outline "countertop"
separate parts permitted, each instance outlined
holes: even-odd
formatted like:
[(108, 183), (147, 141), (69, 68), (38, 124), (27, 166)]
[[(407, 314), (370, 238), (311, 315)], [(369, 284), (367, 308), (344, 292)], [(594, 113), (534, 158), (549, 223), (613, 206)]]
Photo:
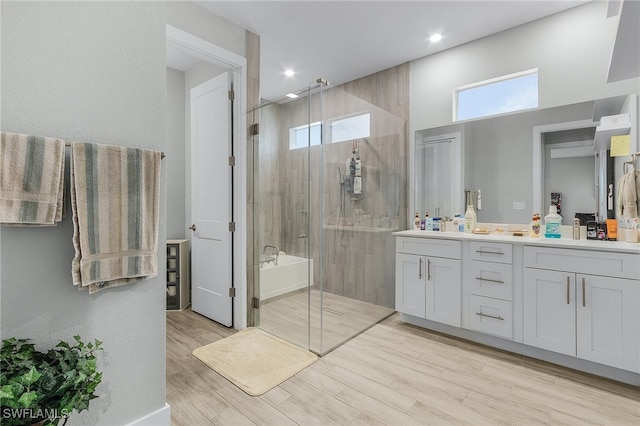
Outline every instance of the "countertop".
[(478, 234), (459, 232), (425, 231), (417, 230), (407, 230), (403, 231), (394, 232), (393, 235), (403, 237), (428, 238), (499, 242), (536, 246), (563, 248), (570, 248), (586, 250), (593, 250), (636, 254), (640, 255), (640, 243), (634, 243), (615, 241), (583, 240), (575, 240), (568, 238), (552, 239), (542, 238), (534, 238), (526, 236), (519, 237), (508, 234)]

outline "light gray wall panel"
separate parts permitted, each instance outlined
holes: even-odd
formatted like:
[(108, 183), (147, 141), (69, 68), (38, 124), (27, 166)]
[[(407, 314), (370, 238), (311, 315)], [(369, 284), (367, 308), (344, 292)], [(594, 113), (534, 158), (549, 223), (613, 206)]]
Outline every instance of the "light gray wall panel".
[[(2, 130), (57, 137), (70, 141), (94, 142), (160, 150), (166, 150), (165, 123), (165, 32), (166, 12), (164, 2), (2, 2)], [(99, 425), (127, 424), (165, 405), (165, 250), (159, 250), (159, 275), (141, 283), (111, 289), (92, 295), (79, 291), (73, 286), (70, 272), (73, 255), (71, 215), (68, 209), (66, 218), (58, 227), (29, 229), (8, 227), (2, 228), (1, 327), (3, 339), (13, 336), (33, 338), (39, 348), (51, 346), (61, 339), (70, 341), (77, 333), (87, 340), (97, 338), (104, 342), (104, 350), (99, 356), (99, 369), (105, 373), (89, 412), (71, 415), (68, 425), (88, 424)], [(166, 177), (163, 169), (159, 243), (166, 239)]]

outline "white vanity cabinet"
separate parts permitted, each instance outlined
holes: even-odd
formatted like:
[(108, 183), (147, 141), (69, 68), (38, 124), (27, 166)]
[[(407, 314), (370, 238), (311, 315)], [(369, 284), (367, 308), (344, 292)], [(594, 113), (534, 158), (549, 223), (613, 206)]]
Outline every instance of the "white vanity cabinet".
[(511, 244), (493, 242), (470, 242), (467, 280), (469, 291), (469, 328), (475, 331), (486, 333), (509, 339), (513, 339), (513, 312), (512, 301), (513, 287), (512, 248)]
[(640, 317), (638, 313), (640, 305), (640, 266), (637, 255), (585, 250), (562, 249), (526, 246), (524, 250), (523, 329), (523, 343), (533, 346), (630, 371), (640, 372)]
[(441, 239), (429, 239), (400, 237), (396, 239), (396, 311), (403, 313), (453, 326), (460, 327), (461, 321), (461, 243), (457, 241)]

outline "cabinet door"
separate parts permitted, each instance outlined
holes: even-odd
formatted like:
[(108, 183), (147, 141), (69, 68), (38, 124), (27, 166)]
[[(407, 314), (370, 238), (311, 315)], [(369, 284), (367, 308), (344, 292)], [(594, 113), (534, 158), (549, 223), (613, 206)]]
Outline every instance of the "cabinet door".
[(426, 318), (435, 321), (458, 327), (461, 326), (461, 260), (431, 257), (427, 257), (427, 277), (426, 286), (427, 290), (426, 299)]
[(426, 268), (427, 262), (425, 257), (410, 254), (396, 253), (396, 311), (418, 317), (425, 318), (425, 291)]
[(524, 268), (523, 311), (523, 343), (537, 347), (573, 356), (576, 356), (575, 289), (575, 274), (563, 272)]
[(640, 282), (634, 280), (586, 275), (577, 275), (578, 296), (577, 305), (577, 356), (584, 359), (640, 373)]

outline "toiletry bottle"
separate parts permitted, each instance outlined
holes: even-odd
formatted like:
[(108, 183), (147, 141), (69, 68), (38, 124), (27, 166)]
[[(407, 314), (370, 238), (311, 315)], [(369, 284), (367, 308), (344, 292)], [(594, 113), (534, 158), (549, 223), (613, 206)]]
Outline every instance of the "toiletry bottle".
[(477, 220), (477, 217), (473, 207), (473, 205), (469, 204), (466, 211), (464, 218), (464, 232), (468, 233), (472, 233), (475, 228)]
[(425, 215), (425, 229), (428, 231), (432, 231), (433, 229), (433, 218), (429, 216), (428, 212), (426, 212)]
[(459, 214), (458, 217), (458, 227), (457, 231), (460, 232), (464, 232), (464, 220), (463, 215)]
[(420, 230), (421, 228), (421, 220), (418, 213), (416, 211), (414, 222), (414, 229), (416, 230)]
[(456, 214), (453, 219), (452, 226), (453, 224), (453, 229), (451, 229), (455, 232), (458, 232), (459, 228), (459, 218), (457, 214)]
[(442, 224), (441, 219), (440, 217), (434, 217), (433, 219), (432, 226), (432, 230), (435, 231), (440, 231), (441, 225)]
[(573, 239), (576, 240), (580, 240), (580, 219), (578, 218), (574, 218), (573, 221), (573, 229), (572, 227), (573, 233)]
[(540, 217), (539, 213), (534, 213), (531, 224), (530, 225), (530, 237), (537, 238), (540, 236), (540, 228), (541, 224)]
[(551, 205), (549, 208), (549, 214), (545, 216), (545, 231), (544, 238), (561, 238), (560, 228), (562, 217), (557, 213), (557, 209), (556, 205)]

